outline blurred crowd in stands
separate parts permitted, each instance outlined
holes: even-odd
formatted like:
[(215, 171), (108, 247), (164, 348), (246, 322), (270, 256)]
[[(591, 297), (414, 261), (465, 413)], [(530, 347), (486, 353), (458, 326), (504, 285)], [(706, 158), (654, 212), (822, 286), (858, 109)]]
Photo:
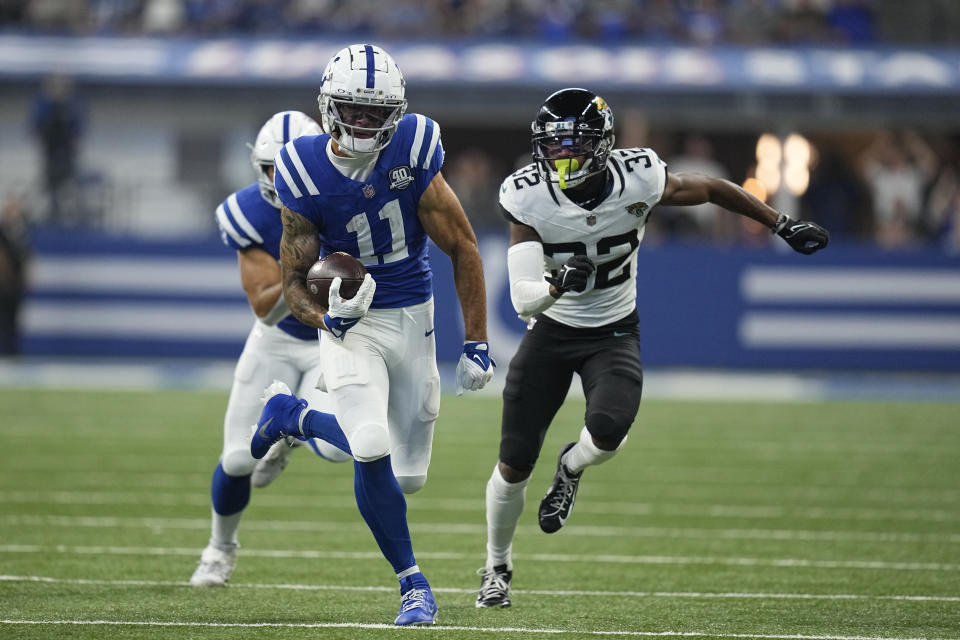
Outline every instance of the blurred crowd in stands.
[[(0, 0), (0, 34), (87, 36), (330, 38), (339, 40), (486, 39), (689, 45), (960, 46), (960, 0), (4, 0)], [(864, 129), (839, 133), (805, 132), (814, 150), (807, 188), (787, 201), (786, 212), (827, 226), (835, 242), (875, 245), (889, 250), (926, 249), (960, 256), (960, 135), (958, 131)], [(83, 159), (84, 142), (88, 132), (89, 107), (71, 78), (53, 75), (41, 83), (22, 118), (36, 150), (36, 173), (30, 184), (0, 181), (0, 355), (17, 352), (16, 319), (25, 292), (31, 248), (29, 231), (38, 226), (72, 230), (80, 227), (119, 233), (148, 233), (156, 227), (137, 229), (118, 194), (139, 192)], [(641, 111), (617, 110), (617, 147), (652, 146), (675, 172), (701, 172), (744, 184), (754, 175), (753, 148), (762, 132), (749, 130), (735, 134), (650, 127)], [(467, 128), (445, 127), (446, 164), (443, 170), (479, 233), (505, 233), (496, 197), (503, 177), (531, 160), (528, 153), (517, 157), (491, 132)], [(758, 223), (705, 206), (655, 209), (648, 222), (645, 243), (681, 242), (784, 248)], [(199, 225), (215, 238), (212, 211), (222, 196), (243, 185), (227, 183), (218, 172), (216, 158), (203, 157), (187, 175), (197, 174), (203, 187), (197, 206), (182, 208), (203, 218)], [(784, 200), (771, 194), (767, 201), (780, 208)], [(500, 136), (518, 142), (516, 130)]]
[[(836, 241), (877, 245), (889, 249), (937, 248), (950, 253), (960, 253), (960, 132), (866, 129), (843, 132), (807, 132), (811, 150), (808, 186), (785, 200), (774, 193), (761, 196), (774, 207), (827, 226)], [(81, 226), (109, 229), (111, 198), (100, 197), (110, 189), (109, 176), (92, 173), (82, 154), (88, 107), (70, 77), (49, 76), (34, 97), (27, 119), (39, 161), (34, 186), (28, 190), (41, 198), (31, 212), (31, 222), (66, 228)], [(757, 173), (755, 150), (760, 132), (722, 133), (651, 126), (642, 111), (624, 107), (617, 115), (617, 147), (651, 147), (666, 161), (671, 172), (694, 172), (724, 178), (745, 186)], [(444, 172), (478, 231), (504, 232), (505, 227), (497, 199), (501, 181), (514, 170), (531, 162), (529, 154), (513, 155), (527, 144), (512, 130), (482, 133), (462, 124), (445, 128), (446, 161)], [(750, 220), (725, 213), (710, 205), (677, 208), (657, 207), (649, 220), (646, 242), (706, 242), (723, 245), (766, 246), (773, 240), (767, 230)], [(243, 185), (221, 183), (215, 159), (192, 171), (208, 184), (211, 212), (224, 194)]]
[[(553, 40), (580, 38), (697, 44), (831, 43), (836, 44), (889, 43), (960, 44), (960, 0), (606, 0), (248, 0), (3, 0), (0, 4), (0, 32), (84, 35), (157, 35), (202, 36), (225, 34), (280, 36), (335, 36), (339, 38), (526, 37)], [(875, 243), (887, 248), (939, 247), (960, 254), (960, 136), (956, 132), (862, 131), (841, 135), (808, 134), (816, 151), (808, 188), (792, 203), (793, 213), (828, 226), (837, 240)], [(69, 227), (103, 220), (109, 186), (103, 180), (90, 187), (81, 152), (88, 109), (68, 78), (50, 77), (40, 88), (25, 119), (33, 136), (39, 159), (35, 192), (43, 192), (46, 202), (31, 210), (31, 221)], [(714, 132), (649, 131), (642, 113), (618, 112), (618, 147), (653, 146), (669, 164), (671, 171), (694, 171), (724, 177), (742, 185), (752, 174), (749, 156), (760, 132), (745, 133), (733, 141)], [(502, 178), (530, 158), (502, 158), (492, 144), (477, 147), (470, 131), (462, 131), (458, 140), (451, 127), (444, 130), (449, 162), (444, 170), (479, 231), (504, 229), (495, 198)], [(757, 224), (704, 207), (681, 210), (657, 209), (649, 222), (647, 243), (674, 239), (759, 246), (770, 243), (769, 234)], [(15, 219), (20, 196), (4, 197), (7, 221)], [(211, 189), (218, 197), (239, 185), (215, 184)], [(7, 238), (19, 236), (17, 224), (7, 223)]]
[[(837, 242), (880, 246), (888, 250), (933, 249), (953, 254), (960, 254), (960, 136), (922, 135), (912, 129), (818, 139), (814, 137), (814, 156), (808, 188), (788, 208), (789, 214), (818, 222), (828, 228)], [(778, 246), (767, 229), (748, 219), (723, 212), (711, 204), (694, 207), (657, 207), (648, 219), (645, 244), (668, 242), (707, 243), (723, 246)], [(696, 132), (661, 132), (638, 139), (627, 134), (623, 117), (619, 119), (618, 147), (652, 146), (668, 164), (668, 171), (705, 173), (742, 184), (753, 174), (754, 165), (723, 162), (713, 150), (722, 145), (743, 149), (752, 146), (756, 136), (734, 141)], [(444, 172), (478, 230), (502, 230), (504, 224), (497, 205), (498, 185), (512, 167), (504, 167), (495, 157), (476, 147), (449, 153)], [(517, 160), (517, 166), (531, 161), (526, 155)], [(768, 197), (767, 202), (777, 207), (777, 197)]]
[(848, 44), (883, 42), (943, 43), (960, 41), (960, 29), (954, 0), (699, 0), (427, 0), (165, 0), (4, 0), (0, 5), (0, 28), (77, 35), (175, 35), (250, 34), (269, 36), (321, 36), (385, 38), (509, 38), (524, 37), (548, 40), (599, 39), (609, 42), (632, 40), (697, 44), (829, 43)]

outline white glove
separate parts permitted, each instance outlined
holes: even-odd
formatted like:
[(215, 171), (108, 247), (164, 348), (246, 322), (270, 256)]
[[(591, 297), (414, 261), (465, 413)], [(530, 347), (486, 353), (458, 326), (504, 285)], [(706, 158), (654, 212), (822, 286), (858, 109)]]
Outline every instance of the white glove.
[(483, 388), (492, 378), (496, 364), (490, 356), (488, 342), (468, 341), (464, 343), (463, 352), (458, 363), (456, 371), (456, 384), (455, 391), (457, 396), (462, 395), (465, 389), (475, 391)]
[(349, 329), (356, 325), (367, 312), (373, 299), (376, 287), (376, 283), (368, 272), (355, 296), (349, 299), (340, 298), (340, 289), (343, 279), (337, 276), (331, 283), (328, 296), (328, 312), (323, 316), (324, 324), (333, 336), (342, 340)]

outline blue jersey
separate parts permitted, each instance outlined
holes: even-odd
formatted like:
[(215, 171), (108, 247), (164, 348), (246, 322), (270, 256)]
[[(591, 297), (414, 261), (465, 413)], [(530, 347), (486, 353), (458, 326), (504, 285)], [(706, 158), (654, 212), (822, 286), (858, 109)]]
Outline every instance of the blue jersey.
[(372, 308), (394, 308), (422, 303), (432, 296), (432, 276), (428, 258), (427, 235), (417, 215), (419, 200), (442, 165), (444, 156), (438, 124), (420, 114), (408, 114), (401, 121), (390, 143), (382, 150), (370, 175), (362, 182), (345, 177), (329, 160), (326, 149), (330, 135), (300, 137), (286, 144), (276, 157), (275, 185), (278, 195), (285, 206), (309, 219), (318, 229), (322, 256), (338, 251), (346, 252), (361, 260), (377, 283)]
[[(261, 248), (278, 260), (282, 232), (282, 221), (278, 210), (262, 198), (258, 184), (255, 183), (234, 193), (224, 200), (216, 209), (216, 219), (220, 229), (221, 239), (227, 246), (237, 250), (252, 248)], [(291, 314), (282, 319), (277, 325), (281, 330), (294, 337), (304, 340), (317, 340), (317, 329), (302, 323)]]

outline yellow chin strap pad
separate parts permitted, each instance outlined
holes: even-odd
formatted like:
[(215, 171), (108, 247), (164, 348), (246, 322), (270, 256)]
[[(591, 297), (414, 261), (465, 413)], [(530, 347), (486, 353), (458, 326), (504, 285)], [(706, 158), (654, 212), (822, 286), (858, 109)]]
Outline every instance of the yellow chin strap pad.
[(559, 177), (559, 186), (562, 190), (566, 188), (566, 178), (569, 173), (579, 169), (579, 162), (574, 158), (569, 158), (565, 159), (560, 159), (553, 161)]

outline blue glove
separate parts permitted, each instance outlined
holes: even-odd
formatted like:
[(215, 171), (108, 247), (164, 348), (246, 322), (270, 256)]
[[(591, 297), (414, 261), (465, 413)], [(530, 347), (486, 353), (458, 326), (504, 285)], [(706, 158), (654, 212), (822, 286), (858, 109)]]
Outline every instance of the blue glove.
[(456, 395), (462, 395), (464, 390), (480, 390), (493, 378), (493, 369), (496, 365), (495, 361), (490, 357), (489, 346), (486, 341), (468, 341), (464, 343), (463, 352), (458, 363), (456, 371)]
[(323, 315), (323, 321), (329, 332), (338, 339), (343, 340), (347, 331), (359, 322), (362, 318), (346, 318), (332, 317), (328, 314)]

